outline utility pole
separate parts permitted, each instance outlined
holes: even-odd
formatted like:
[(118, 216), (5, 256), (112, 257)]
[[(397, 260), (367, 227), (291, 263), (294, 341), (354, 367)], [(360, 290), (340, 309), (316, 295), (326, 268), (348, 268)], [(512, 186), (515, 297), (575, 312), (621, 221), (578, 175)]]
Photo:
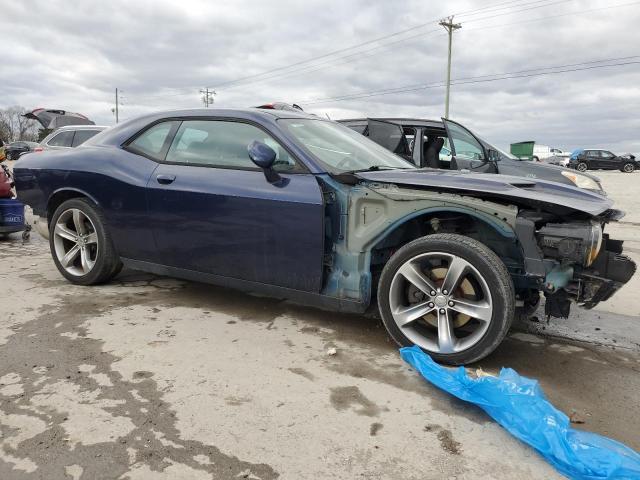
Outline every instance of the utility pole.
[(453, 16), (449, 16), (439, 22), (439, 25), (443, 26), (448, 33), (448, 53), (447, 76), (446, 88), (445, 107), (445, 118), (449, 118), (449, 104), (450, 94), (451, 72), (452, 44), (452, 39), (453, 31), (462, 28), (461, 24), (453, 24)]
[(215, 91), (210, 89), (209, 87), (205, 87), (205, 88), (200, 90), (201, 95), (203, 93), (202, 100), (205, 106), (205, 108), (208, 108), (210, 104), (214, 104), (214, 100), (213, 95), (217, 94), (216, 93)]
[(115, 114), (115, 118), (116, 124), (118, 123), (119, 119), (119, 105), (118, 92), (118, 88), (115, 88), (115, 108), (114, 112)]

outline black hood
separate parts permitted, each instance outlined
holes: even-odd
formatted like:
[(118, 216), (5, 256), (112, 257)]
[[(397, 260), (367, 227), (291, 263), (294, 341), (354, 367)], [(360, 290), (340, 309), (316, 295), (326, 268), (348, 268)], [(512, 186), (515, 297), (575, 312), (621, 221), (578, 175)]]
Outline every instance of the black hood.
[(543, 202), (568, 208), (595, 216), (603, 213), (612, 207), (613, 201), (601, 195), (579, 188), (555, 182), (503, 175), (465, 172), (461, 171), (446, 171), (434, 169), (409, 169), (405, 170), (389, 170), (355, 173), (357, 177), (363, 180), (401, 185), (421, 187), (437, 190), (445, 190), (462, 191), (483, 193), (487, 196), (513, 199), (517, 203)]

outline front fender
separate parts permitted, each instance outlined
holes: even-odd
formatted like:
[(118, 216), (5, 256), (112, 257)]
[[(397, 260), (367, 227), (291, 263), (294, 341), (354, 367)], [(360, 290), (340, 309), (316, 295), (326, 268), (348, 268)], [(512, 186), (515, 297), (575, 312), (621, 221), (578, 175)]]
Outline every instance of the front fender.
[(488, 225), (504, 238), (516, 238), (514, 230), (518, 211), (517, 207), (510, 205), (504, 205), (467, 196), (418, 190), (400, 189), (392, 185), (375, 184), (354, 187), (350, 196), (347, 232), (347, 250), (354, 252), (368, 252), (377, 244), (402, 225), (416, 217), (441, 212), (454, 212), (469, 215)]

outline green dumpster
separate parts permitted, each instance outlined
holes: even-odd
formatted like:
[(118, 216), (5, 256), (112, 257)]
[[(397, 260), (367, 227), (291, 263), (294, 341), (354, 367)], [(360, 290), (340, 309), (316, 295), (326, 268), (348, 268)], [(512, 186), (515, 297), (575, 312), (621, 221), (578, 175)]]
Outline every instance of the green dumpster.
[(532, 160), (535, 141), (525, 141), (523, 142), (512, 143), (510, 146), (510, 152), (515, 156), (521, 159)]

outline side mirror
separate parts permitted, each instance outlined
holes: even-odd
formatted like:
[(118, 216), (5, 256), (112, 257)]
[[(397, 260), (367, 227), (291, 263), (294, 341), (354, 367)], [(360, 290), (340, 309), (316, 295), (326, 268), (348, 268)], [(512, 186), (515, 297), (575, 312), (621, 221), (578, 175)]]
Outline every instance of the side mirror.
[(270, 147), (264, 143), (258, 141), (254, 141), (248, 145), (248, 153), (251, 160), (259, 167), (263, 169), (271, 169), (276, 159), (276, 152)]
[(290, 180), (282, 177), (272, 168), (277, 156), (276, 152), (270, 147), (262, 142), (254, 141), (247, 146), (248, 154), (253, 163), (262, 169), (267, 180), (271, 184), (278, 187), (283, 187), (287, 185)]
[(490, 149), (487, 151), (488, 155), (489, 161), (495, 162), (500, 160), (500, 154), (496, 150)]

